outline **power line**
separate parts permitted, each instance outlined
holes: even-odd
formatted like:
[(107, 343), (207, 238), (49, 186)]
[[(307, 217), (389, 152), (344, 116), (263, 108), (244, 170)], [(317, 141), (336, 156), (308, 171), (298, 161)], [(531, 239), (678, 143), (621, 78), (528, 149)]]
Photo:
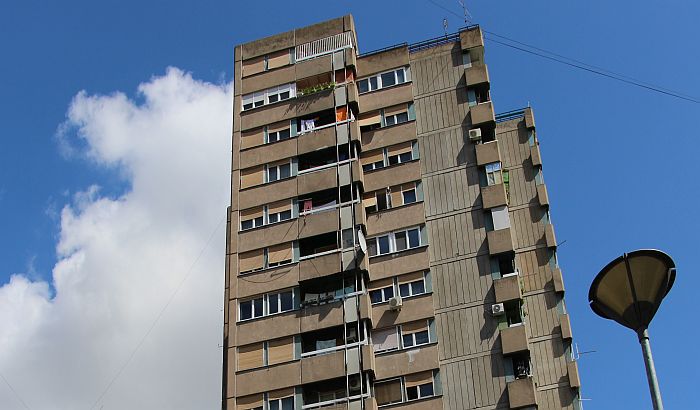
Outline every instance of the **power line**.
[(23, 406), (25, 408), (28, 410), (32, 410), (30, 408), (18, 393), (9, 382), (2, 373), (3, 372), (0, 372), (0, 376), (15, 396), (16, 398)]
[[(489, 31), (483, 30), (484, 33), (509, 41), (534, 50), (549, 54), (547, 55), (490, 38), (487, 35), (486, 39), (495, 43), (544, 58), (556, 62), (625, 83), (684, 100), (695, 103), (700, 104), (700, 100), (692, 96), (650, 83), (639, 80), (629, 76), (611, 71), (602, 67), (596, 66), (541, 48)], [(465, 16), (463, 16), (433, 0), (426, 0), (430, 3), (453, 15), (461, 19)]]
[(90, 408), (91, 409), (95, 408), (111, 388), (114, 383), (119, 377), (132, 360), (137, 352), (153, 330), (181, 288), (193, 271), (194, 268), (208, 247), (225, 218), (224, 215), (210, 235), (206, 243), (192, 264), (187, 272), (179, 283), (146, 332), (132, 351), (130, 355), (110, 381)]

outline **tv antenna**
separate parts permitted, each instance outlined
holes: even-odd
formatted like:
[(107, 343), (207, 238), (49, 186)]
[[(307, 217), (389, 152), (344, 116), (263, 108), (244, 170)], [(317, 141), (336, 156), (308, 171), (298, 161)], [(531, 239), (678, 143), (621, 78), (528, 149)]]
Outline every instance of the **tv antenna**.
[(447, 18), (443, 18), (443, 22), (442, 23), (444, 31), (445, 36), (447, 39), (448, 35), (448, 20)]
[(463, 15), (465, 24), (471, 24), (472, 22), (473, 17), (472, 16), (468, 10), (464, 0), (458, 0), (458, 2), (461, 6), (463, 10)]

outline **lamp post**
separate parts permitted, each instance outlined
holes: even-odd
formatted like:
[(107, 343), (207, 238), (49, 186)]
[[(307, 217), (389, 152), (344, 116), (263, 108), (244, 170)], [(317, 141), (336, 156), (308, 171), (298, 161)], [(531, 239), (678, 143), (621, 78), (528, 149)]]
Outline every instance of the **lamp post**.
[(649, 341), (648, 326), (659, 307), (661, 302), (673, 285), (676, 273), (675, 264), (669, 255), (657, 250), (645, 249), (626, 253), (607, 264), (594, 279), (590, 289), (588, 298), (592, 310), (601, 317), (612, 320), (636, 332), (642, 348), (653, 406), (655, 410), (662, 410), (663, 406), (650, 347)]

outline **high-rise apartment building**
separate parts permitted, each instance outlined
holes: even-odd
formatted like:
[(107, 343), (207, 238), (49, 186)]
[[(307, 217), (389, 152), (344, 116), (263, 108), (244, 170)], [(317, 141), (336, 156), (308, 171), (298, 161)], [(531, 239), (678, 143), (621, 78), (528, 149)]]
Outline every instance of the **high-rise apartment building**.
[(496, 115), (489, 95), (490, 83), (479, 26), (467, 27), (456, 34), (411, 45), (404, 44), (360, 54), (353, 21), (350, 15), (240, 45), (235, 48), (235, 97), (233, 123), (232, 195), (228, 221), (224, 342), (223, 408), (228, 409), (491, 409), (577, 409), (580, 382), (571, 347), (572, 332), (563, 298), (564, 292), (532, 109), (528, 108)]

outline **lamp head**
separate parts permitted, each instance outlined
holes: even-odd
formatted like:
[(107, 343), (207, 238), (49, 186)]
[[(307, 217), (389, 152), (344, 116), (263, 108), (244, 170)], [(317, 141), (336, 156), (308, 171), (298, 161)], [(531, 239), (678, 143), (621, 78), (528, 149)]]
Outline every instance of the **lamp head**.
[(594, 279), (590, 289), (588, 299), (592, 310), (601, 317), (615, 321), (624, 326), (638, 332), (647, 328), (659, 307), (662, 300), (670, 290), (675, 280), (676, 271), (674, 262), (669, 255), (658, 250), (648, 249), (643, 249), (624, 254), (606, 265)]

